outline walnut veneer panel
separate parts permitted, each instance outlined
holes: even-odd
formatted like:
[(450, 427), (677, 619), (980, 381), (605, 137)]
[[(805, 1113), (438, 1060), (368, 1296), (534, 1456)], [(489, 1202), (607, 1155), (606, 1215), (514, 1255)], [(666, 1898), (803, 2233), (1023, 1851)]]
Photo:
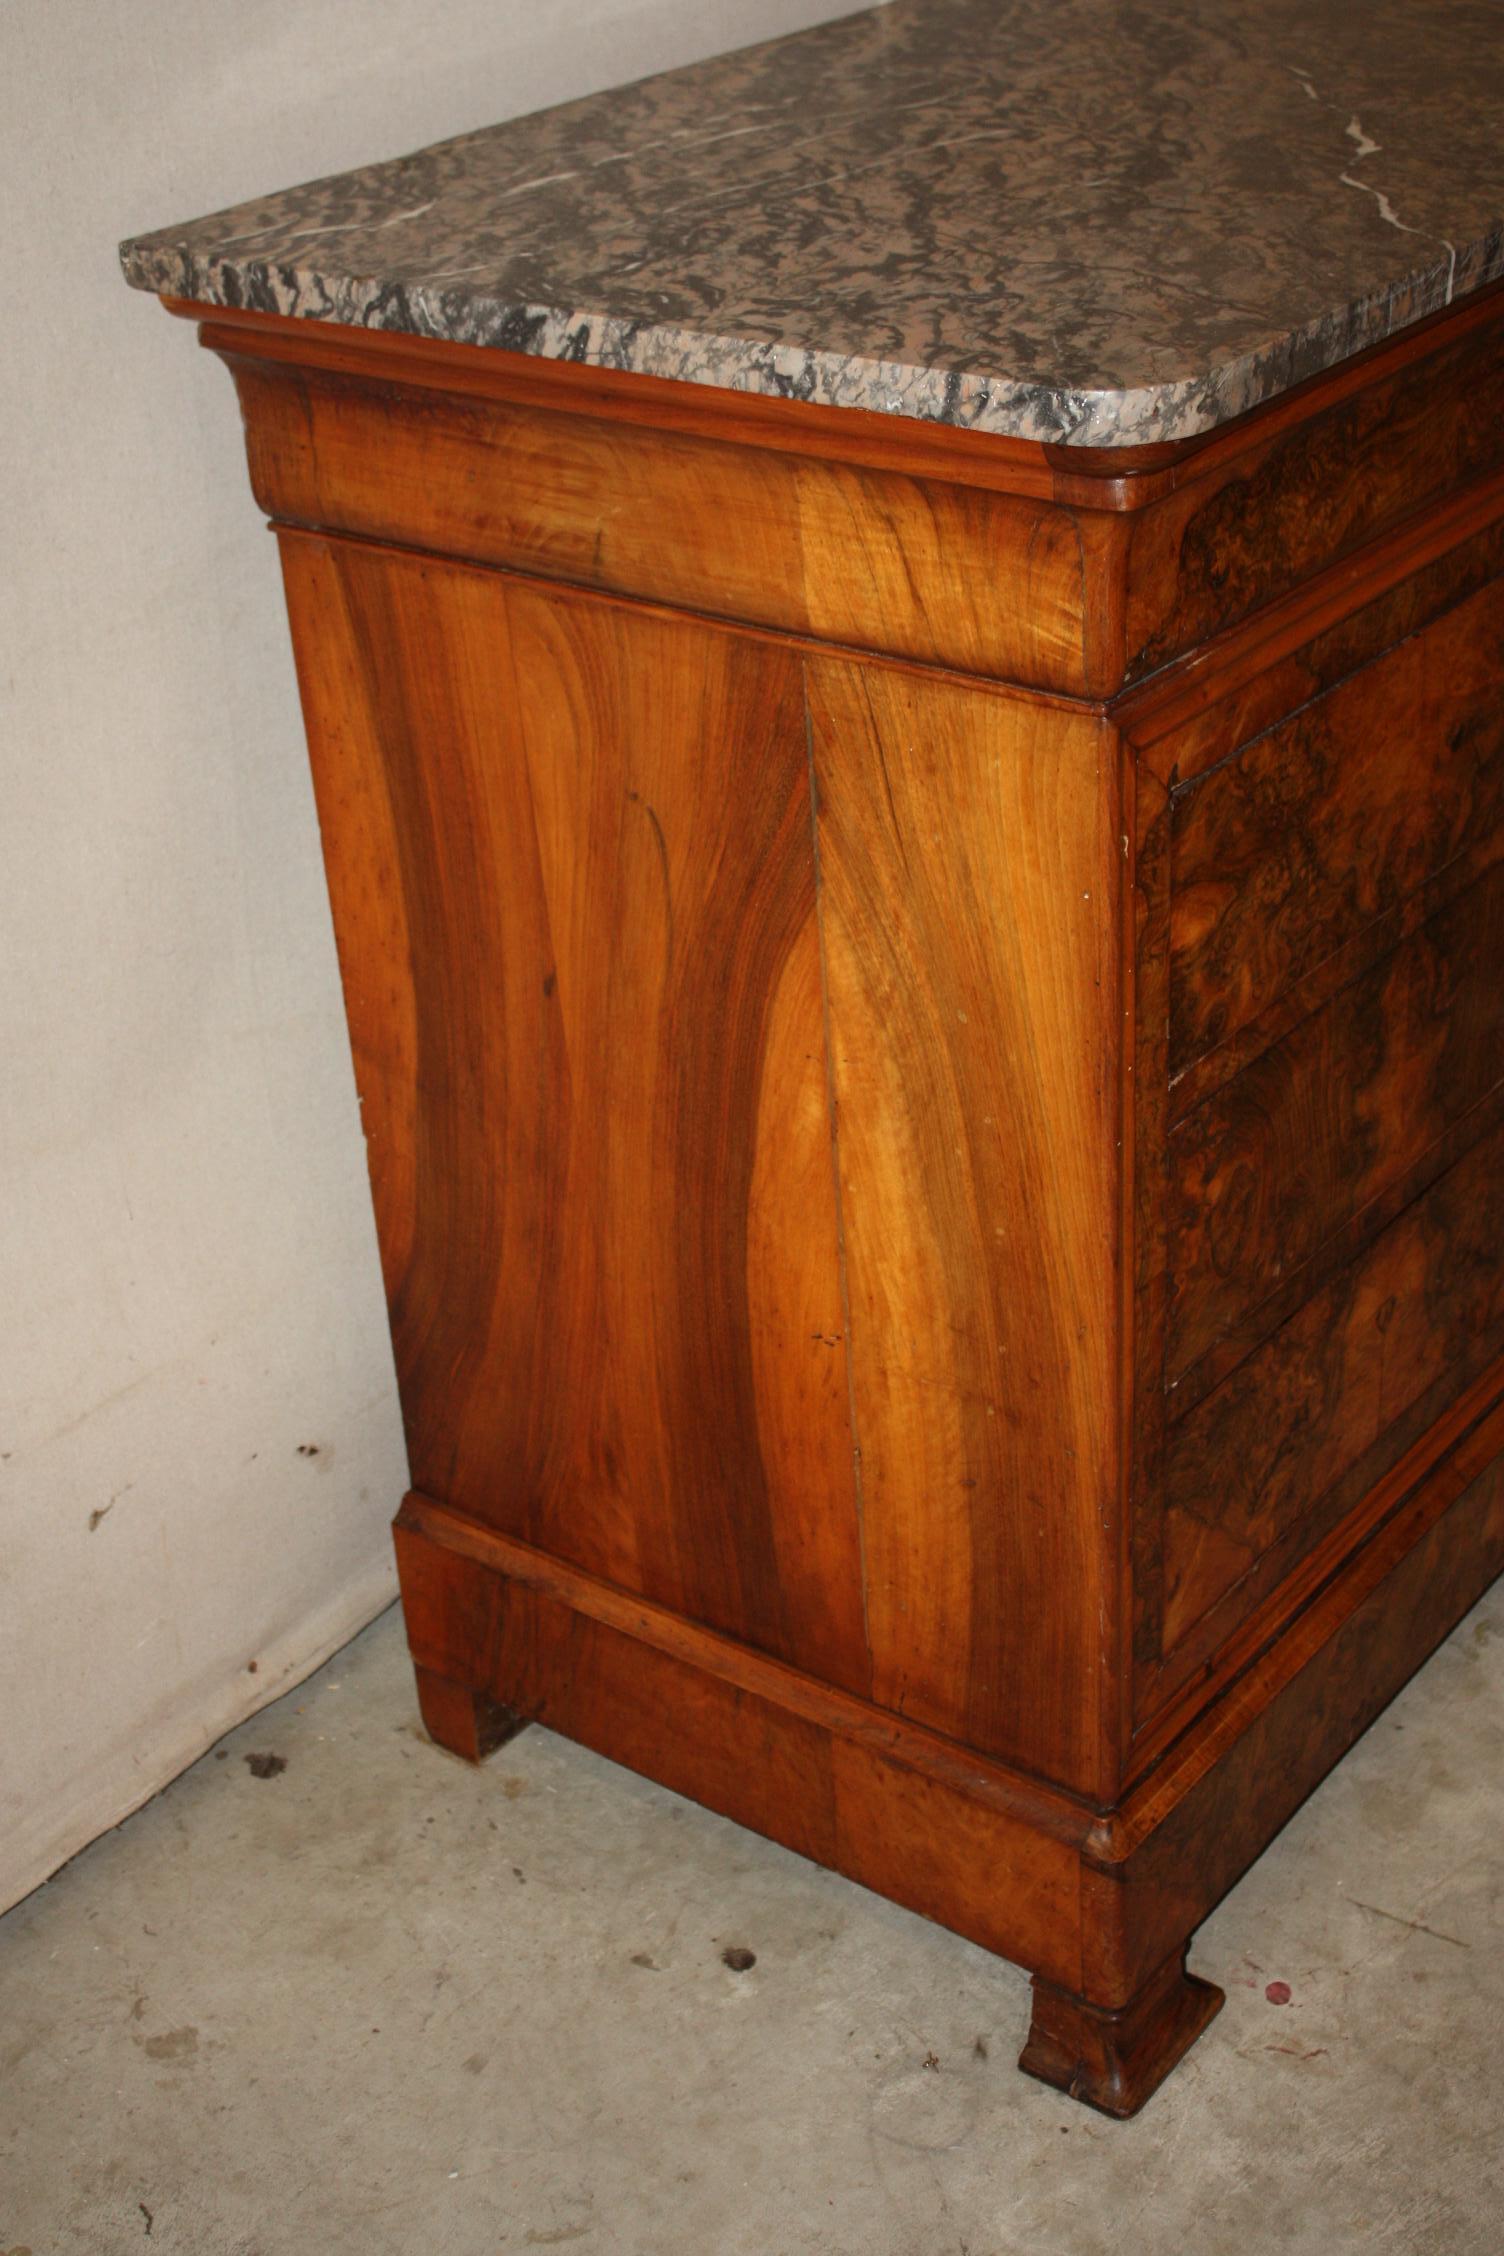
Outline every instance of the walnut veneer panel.
[[(1164, 1465), (1164, 1649), (1172, 1653), (1198, 1624), (1223, 1635), (1355, 1505), (1468, 1385), (1504, 1353), (1504, 1262), (1499, 1257), (1504, 1205), (1504, 1133), (1497, 1129), (1444, 1172), (1170, 1429)], [(1204, 1621), (1215, 1603), (1233, 1594), (1234, 1602), (1213, 1622)]]
[(1289, 1279), (1328, 1261), (1334, 1244), (1350, 1254), (1364, 1215), (1382, 1214), (1387, 1192), (1415, 1193), (1455, 1149), (1455, 1140), (1504, 1077), (1504, 864), (1495, 863), (1378, 961), (1330, 997), (1171, 1128), (1167, 1155), (1172, 1181), (1167, 1383), (1173, 1384), (1232, 1331), (1245, 1346), (1260, 1328), (1260, 1310), (1287, 1305)]
[[(423, 1490), (643, 1596), (981, 1746), (1084, 1785), (1095, 1776), (1101, 1727), (1098, 1618), (1058, 1602), (1102, 1579), (1101, 1514), (1113, 1484), (1114, 1200), (1110, 955), (1117, 879), (1101, 727), (998, 692), (799, 653), (727, 631), (416, 555), (284, 531), (287, 582), (347, 986), (414, 1479)], [(1017, 1621), (998, 1613), (1001, 1586), (1023, 1601)]]
[(418, 1664), (438, 1679), (494, 1688), (499, 1698), (778, 1840), (1009, 1954), (1043, 1962), (1073, 1988), (1082, 1978), (1078, 1853), (1086, 1827), (1080, 1813), (922, 1731), (881, 1721), (870, 1708), (669, 1615), (629, 1606), (607, 1587), (564, 1574), (545, 1556), (499, 1541), (419, 1496), (405, 1503), (396, 1528), (409, 1635)]
[(1139, 679), (1404, 522), (1408, 517), (1504, 465), (1504, 323), (1495, 297), (1486, 297), (1465, 312), (1429, 352), (1424, 337), (1407, 339), (1390, 360), (1347, 372), (1329, 388), (1330, 404), (1314, 415), (1292, 413), (1290, 403), (1208, 445), (1171, 492), (1134, 521), (1125, 622), (1126, 675)]
[(1169, 1068), (1177, 1083), (1196, 1060), (1240, 1033), (1289, 990), (1429, 886), (1467, 882), (1504, 850), (1504, 581), (1496, 581), (1332, 687), (1300, 700), (1291, 714), (1238, 739), (1236, 714), (1218, 737), (1205, 720), (1165, 740), (1157, 752), (1184, 780), (1174, 799)]
[(599, 1574), (854, 1688), (868, 1682), (832, 1173), (802, 679), (797, 657), (692, 623), (596, 605), (464, 567), (287, 534), (283, 546), (373, 1174), (413, 1476), (424, 1488)]
[[(219, 309), (202, 334), (230, 362), (243, 400), (253, 486), (271, 516), (421, 546), (1075, 694), (1105, 697), (1320, 577), (1443, 508), (1462, 508), (1504, 469), (1494, 397), (1504, 325), (1499, 286), (1191, 447), (1081, 451), (838, 410), (562, 365), (543, 370), (519, 355)], [(415, 410), (426, 426), (421, 469), (403, 435)]]
[(1150, 714), (1140, 761), (1138, 1134), (1137, 1705), (1141, 1720), (1228, 1676), (1244, 1646), (1298, 1606), (1308, 1577), (1351, 1551), (1394, 1500), (1390, 1479), (1478, 1387), (1496, 1383), (1504, 1334), (1504, 583), (1469, 584), (1496, 551), (1492, 533), (1467, 540), (1303, 650), (1166, 729)]
[(233, 362), (247, 415), (253, 485), (269, 515), (505, 565), (609, 591), (626, 591), (709, 613), (1058, 688), (1088, 687), (1087, 608), (1081, 533), (1072, 515), (1046, 501), (855, 462), (726, 443), (708, 432), (642, 428), (632, 421), (552, 409), (525, 398), (425, 395), (421, 453), (405, 443), (411, 395), (342, 370), (311, 370), (238, 352)]
[(890, 1706), (1078, 1787), (1096, 1779), (1105, 1709), (1099, 1623), (1113, 1600), (1102, 1528), (1117, 1486), (1116, 1082), (1109, 1068), (1116, 1033), (1118, 887), (1115, 743), (1097, 720), (912, 675), (822, 661), (810, 666), (810, 706), (856, 1436), (859, 1445), (875, 1695)]

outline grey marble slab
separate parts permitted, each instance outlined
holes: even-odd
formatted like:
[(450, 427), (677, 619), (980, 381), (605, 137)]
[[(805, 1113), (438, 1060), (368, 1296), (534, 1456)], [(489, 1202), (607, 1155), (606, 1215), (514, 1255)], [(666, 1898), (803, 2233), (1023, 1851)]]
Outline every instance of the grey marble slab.
[(136, 286), (188, 297), (1066, 443), (1112, 447), (1202, 433), (1504, 274), (1504, 0), (896, 0), (880, 8), (128, 241), (121, 257)]

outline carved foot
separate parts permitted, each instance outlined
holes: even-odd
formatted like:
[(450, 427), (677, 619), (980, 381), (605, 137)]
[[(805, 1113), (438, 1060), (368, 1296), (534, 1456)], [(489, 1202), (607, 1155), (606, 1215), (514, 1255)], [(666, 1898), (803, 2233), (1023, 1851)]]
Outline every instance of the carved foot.
[(439, 1746), (476, 1764), (527, 1726), (528, 1719), (485, 1695), (419, 1666), (415, 1670), (420, 1711), (428, 1734)]
[(1029, 2037), (1018, 2063), (1023, 2070), (1109, 2115), (1128, 2118), (1140, 2109), (1221, 2008), (1225, 1995), (1218, 1987), (1185, 1971), (1185, 1950), (1175, 1953), (1126, 2005), (1113, 2010), (1097, 2006), (1036, 1976), (1033, 1982), (1033, 2014)]

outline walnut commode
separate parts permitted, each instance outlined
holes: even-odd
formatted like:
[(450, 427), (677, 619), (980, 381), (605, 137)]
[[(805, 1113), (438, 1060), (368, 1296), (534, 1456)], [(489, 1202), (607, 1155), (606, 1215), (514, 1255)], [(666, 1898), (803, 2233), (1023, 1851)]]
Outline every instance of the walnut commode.
[(1486, 288), (1205, 435), (1098, 451), (178, 298), (237, 382), (256, 496), (278, 531), (322, 827), (413, 1472), (396, 1535), (423, 1715), (437, 1740), (473, 1758), (535, 1718), (1018, 1961), (1036, 1976), (1026, 2069), (1113, 2114), (1132, 2114), (1216, 2012), (1221, 1993), (1184, 1970), (1194, 1928), (1504, 1563), (1504, 304)]

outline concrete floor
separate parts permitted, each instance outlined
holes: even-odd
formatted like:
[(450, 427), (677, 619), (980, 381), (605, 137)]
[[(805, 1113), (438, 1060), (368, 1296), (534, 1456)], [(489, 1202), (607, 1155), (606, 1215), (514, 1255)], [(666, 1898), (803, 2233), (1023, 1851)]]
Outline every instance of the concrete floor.
[[(1504, 1886), (1504, 1585), (1468, 1620), (1203, 1929), (1192, 1962), (1229, 1989), (1224, 2014), (1136, 2123), (1112, 2125), (1015, 2073), (1027, 2016), (1025, 1977), (943, 1932), (536, 1728), (475, 1772), (423, 1740), (395, 1612), (0, 1922), (0, 2255), (473, 2256), (569, 2246), (621, 2256), (971, 2256), (1270, 2250), (1497, 2256), (1504, 2247)], [(725, 1948), (755, 1952), (749, 1972), (728, 1971)], [(259, 1777), (245, 1758), (267, 1753), (287, 1767)]]

